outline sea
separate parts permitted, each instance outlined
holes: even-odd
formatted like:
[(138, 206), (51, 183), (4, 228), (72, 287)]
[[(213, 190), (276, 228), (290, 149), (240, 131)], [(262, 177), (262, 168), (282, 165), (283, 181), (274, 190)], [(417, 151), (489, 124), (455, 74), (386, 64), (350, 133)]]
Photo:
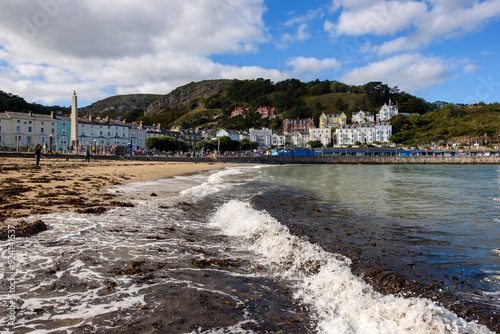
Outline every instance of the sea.
[(54, 213), (31, 218), (44, 220), (49, 229), (35, 236), (0, 242), (2, 263), (0, 299), (0, 333), (495, 333), (500, 321), (500, 167), (495, 165), (289, 165), (285, 166), (244, 166), (117, 186), (107, 191), (125, 198), (134, 206), (116, 208), (101, 214)]

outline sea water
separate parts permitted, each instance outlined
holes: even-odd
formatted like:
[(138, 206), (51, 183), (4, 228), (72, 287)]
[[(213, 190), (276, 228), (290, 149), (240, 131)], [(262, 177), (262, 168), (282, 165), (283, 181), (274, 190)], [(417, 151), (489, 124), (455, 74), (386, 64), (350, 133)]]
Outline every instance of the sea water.
[[(472, 271), (482, 293), (498, 301), (500, 268), (498, 212), (500, 169), (495, 166), (324, 166), (243, 167), (160, 180), (127, 184), (109, 191), (130, 197), (135, 207), (111, 210), (102, 215), (51, 214), (38, 217), (50, 226), (49, 230), (30, 238), (16, 239), (16, 321), (14, 326), (9, 326), (7, 294), (0, 290), (0, 327), (3, 332), (29, 332), (74, 331), (117, 332), (142, 325), (140, 318), (146, 309), (159, 318), (172, 317), (172, 327), (183, 314), (190, 318), (211, 316), (191, 313), (197, 306), (188, 299), (207, 295), (210, 300), (222, 300), (218, 305), (236, 305), (238, 310), (225, 314), (236, 319), (231, 325), (220, 325), (207, 319), (199, 319), (201, 324), (183, 332), (250, 333), (276, 329), (266, 313), (282, 313), (290, 317), (297, 317), (297, 309), (280, 299), (283, 295), (304, 307), (310, 320), (306, 330), (311, 333), (491, 333), (486, 327), (465, 320), (435, 302), (426, 299), (381, 294), (350, 271), (351, 260), (341, 254), (327, 252), (319, 245), (292, 234), (284, 221), (279, 221), (264, 210), (255, 210), (248, 201), (252, 195), (286, 188), (318, 198), (318, 205), (339, 207), (362, 220), (370, 219), (391, 229), (403, 228), (409, 240), (423, 240), (430, 251), (429, 261)], [(214, 266), (222, 257), (239, 265)], [(2, 259), (7, 259), (8, 243), (0, 242)], [(169, 292), (168, 303), (176, 304), (171, 309), (159, 295)], [(270, 291), (281, 289), (292, 292), (278, 296)], [(4, 268), (2, 282), (6, 281), (8, 269)], [(181, 322), (195, 321), (184, 317)], [(152, 192), (160, 196), (147, 197)]]

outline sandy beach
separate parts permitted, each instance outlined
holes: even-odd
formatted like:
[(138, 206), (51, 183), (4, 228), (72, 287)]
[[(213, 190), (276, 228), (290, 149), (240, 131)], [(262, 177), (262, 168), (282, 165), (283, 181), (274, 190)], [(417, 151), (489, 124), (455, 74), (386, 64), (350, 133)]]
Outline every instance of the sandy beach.
[(128, 206), (132, 205), (117, 194), (106, 193), (106, 189), (121, 184), (130, 182), (151, 180), (224, 168), (232, 165), (223, 163), (145, 162), (114, 160), (105, 160), (91, 159), (90, 163), (83, 160), (49, 159), (43, 159), (37, 169), (34, 159), (22, 158), (0, 158), (0, 227), (5, 230), (6, 226), (5, 222), (9, 217), (25, 224), (28, 216), (36, 220), (39, 215), (54, 212), (76, 211), (82, 213), (92, 213), (99, 214), (112, 207)]

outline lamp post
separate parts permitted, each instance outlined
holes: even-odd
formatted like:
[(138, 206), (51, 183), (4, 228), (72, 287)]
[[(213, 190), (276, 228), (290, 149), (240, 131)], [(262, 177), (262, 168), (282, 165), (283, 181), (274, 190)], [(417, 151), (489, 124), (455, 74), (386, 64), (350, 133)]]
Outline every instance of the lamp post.
[(94, 141), (94, 145), (93, 146), (94, 154), (97, 154), (97, 149), (96, 142), (97, 142), (95, 138)]
[(49, 137), (49, 149), (48, 149), (51, 153), (52, 151), (52, 134), (50, 134)]

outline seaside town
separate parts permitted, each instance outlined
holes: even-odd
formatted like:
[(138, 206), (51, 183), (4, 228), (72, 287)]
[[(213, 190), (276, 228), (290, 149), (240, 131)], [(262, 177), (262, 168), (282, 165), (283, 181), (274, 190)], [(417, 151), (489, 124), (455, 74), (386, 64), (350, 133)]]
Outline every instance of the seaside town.
[[(159, 123), (150, 125), (140, 122), (129, 122), (125, 119), (93, 116), (78, 117), (78, 107), (76, 91), (72, 97), (71, 116), (54, 111), (50, 114), (42, 114), (5, 111), (0, 112), (0, 150), (11, 152), (33, 152), (36, 145), (41, 145), (43, 153), (66, 153), (108, 155), (147, 155), (161, 153), (154, 147), (148, 147), (147, 140), (153, 137), (170, 137), (184, 144), (172, 153), (176, 155), (198, 156), (212, 154), (207, 149), (196, 153), (194, 149), (202, 140), (208, 142), (226, 137), (233, 141), (246, 141), (252, 144), (252, 153), (279, 155), (439, 155), (499, 155), (497, 151), (485, 150), (477, 144), (469, 151), (460, 150), (456, 147), (439, 147), (435, 144), (432, 150), (422, 150), (415, 148), (398, 148), (390, 141), (393, 131), (390, 120), (397, 115), (410, 116), (399, 112), (398, 103), (394, 103), (390, 100), (382, 106), (377, 114), (367, 111), (353, 112), (350, 121), (344, 112), (336, 113), (322, 113), (316, 126), (311, 118), (283, 119), (282, 132), (266, 128), (253, 128), (243, 131), (228, 129), (188, 129), (177, 126), (166, 128)], [(249, 108), (236, 106), (230, 117), (246, 117), (256, 112), (263, 118), (273, 119), (277, 116), (275, 107), (260, 106), (255, 112)], [(361, 152), (356, 148), (370, 148)]]
[[(43, 152), (62, 153), (80, 153), (89, 151), (95, 154), (143, 154), (148, 151), (146, 144), (147, 139), (152, 137), (169, 136), (185, 142), (189, 148), (193, 148), (198, 142), (219, 139), (226, 136), (233, 140), (246, 140), (257, 143), (259, 151), (275, 147), (308, 148), (312, 142), (317, 142), (323, 147), (341, 147), (359, 144), (389, 144), (393, 126), (388, 121), (398, 114), (398, 105), (390, 101), (382, 106), (378, 115), (365, 111), (354, 112), (350, 121), (344, 112), (336, 114), (321, 114), (317, 128), (312, 119), (284, 119), (282, 133), (266, 128), (257, 129), (252, 128), (247, 131), (238, 131), (230, 129), (184, 129), (180, 127), (163, 128), (161, 124), (146, 125), (141, 122), (129, 122), (125, 119), (115, 119), (95, 117), (91, 115), (84, 117), (78, 117), (77, 95), (75, 91), (72, 97), (72, 112), (70, 117), (53, 112), (49, 115), (5, 111), (0, 113), (0, 148), (9, 151), (32, 151), (37, 144), (43, 145)], [(271, 119), (275, 117), (275, 107), (260, 107), (255, 112), (260, 113), (261, 117), (267, 117)], [(239, 116), (245, 117), (252, 113), (251, 108), (236, 107), (230, 117)]]

